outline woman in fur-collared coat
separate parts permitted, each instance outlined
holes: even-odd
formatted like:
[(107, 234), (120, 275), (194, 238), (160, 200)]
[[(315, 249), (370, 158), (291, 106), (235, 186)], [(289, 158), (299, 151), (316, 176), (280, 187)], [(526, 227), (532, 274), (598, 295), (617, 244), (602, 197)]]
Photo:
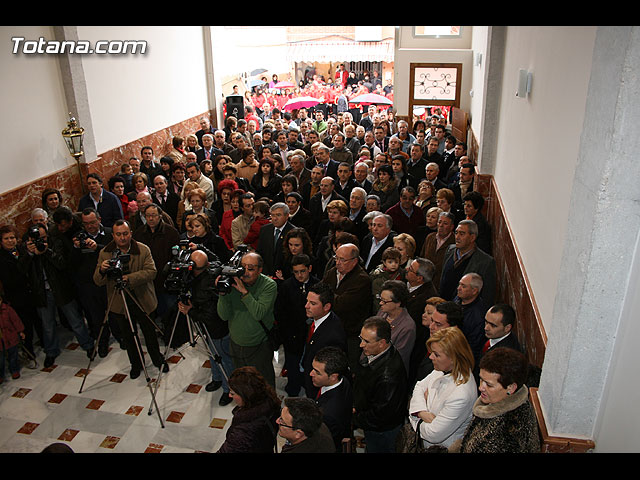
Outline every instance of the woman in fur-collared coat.
[(462, 439), (449, 448), (449, 452), (474, 453), (540, 453), (540, 440), (537, 419), (528, 398), (528, 387), (523, 383), (527, 376), (528, 363), (524, 355), (513, 349), (501, 347), (489, 351), (480, 361), (480, 395), (473, 407), (473, 418)]

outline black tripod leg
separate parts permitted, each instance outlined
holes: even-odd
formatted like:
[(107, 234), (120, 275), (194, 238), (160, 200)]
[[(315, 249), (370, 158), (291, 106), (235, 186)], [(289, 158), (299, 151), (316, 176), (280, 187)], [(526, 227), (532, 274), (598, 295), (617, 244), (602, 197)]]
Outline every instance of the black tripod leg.
[[(151, 380), (149, 376), (145, 365), (141, 342), (138, 335), (137, 330), (133, 324), (133, 323), (126, 300), (125, 289), (120, 289), (125, 311), (125, 315), (129, 323), (130, 328), (141, 364), (143, 370), (145, 375), (146, 382), (152, 397), (152, 401), (155, 406), (162, 428), (164, 428), (164, 423), (160, 414), (157, 403), (155, 393), (151, 385)], [(132, 299), (134, 297), (128, 292), (127, 292)], [(139, 304), (136, 301), (136, 305), (140, 308)], [(143, 313), (144, 310), (140, 309)]]
[(106, 310), (104, 319), (100, 329), (98, 337), (94, 344), (93, 351), (85, 372), (82, 383), (80, 387), (79, 393), (82, 393), (83, 388), (87, 377), (89, 373), (91, 364), (95, 358), (99, 342), (104, 330), (107, 323), (110, 310), (115, 297), (116, 297), (117, 291), (114, 291), (110, 299)]

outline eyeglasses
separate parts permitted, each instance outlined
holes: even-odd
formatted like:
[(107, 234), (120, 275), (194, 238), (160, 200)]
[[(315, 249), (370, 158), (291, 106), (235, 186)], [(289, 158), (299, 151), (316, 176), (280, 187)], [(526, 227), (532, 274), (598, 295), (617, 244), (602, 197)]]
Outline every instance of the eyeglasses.
[(380, 341), (380, 339), (372, 340), (368, 340), (364, 338), (360, 335), (357, 337), (363, 342), (367, 344), (371, 344)]
[(290, 425), (285, 424), (280, 415), (277, 420), (278, 425), (289, 428), (293, 430), (296, 428)]
[(376, 298), (380, 303), (385, 304), (394, 302), (394, 300), (384, 300), (379, 293), (378, 295), (377, 293)]

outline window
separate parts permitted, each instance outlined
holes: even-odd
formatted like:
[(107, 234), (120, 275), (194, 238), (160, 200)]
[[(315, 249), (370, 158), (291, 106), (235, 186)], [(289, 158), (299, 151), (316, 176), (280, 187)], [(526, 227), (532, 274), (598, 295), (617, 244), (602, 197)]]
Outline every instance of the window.
[(460, 37), (462, 28), (461, 26), (414, 26), (414, 31), (413, 33), (415, 37), (429, 37), (433, 38), (452, 37)]

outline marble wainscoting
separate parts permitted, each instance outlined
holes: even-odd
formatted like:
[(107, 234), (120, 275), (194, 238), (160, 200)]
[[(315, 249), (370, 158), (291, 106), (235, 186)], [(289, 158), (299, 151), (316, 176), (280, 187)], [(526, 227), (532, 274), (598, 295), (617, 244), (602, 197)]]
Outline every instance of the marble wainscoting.
[(100, 174), (106, 184), (109, 178), (120, 171), (120, 166), (134, 156), (140, 159), (140, 151), (143, 146), (152, 146), (157, 160), (172, 150), (172, 138), (177, 135), (185, 136), (200, 129), (199, 120), (203, 115), (210, 115), (210, 111), (203, 113), (100, 154), (98, 158), (87, 163), (81, 162), (80, 171), (75, 163), (65, 168), (13, 189), (0, 195), (0, 223), (12, 223), (17, 227), (21, 234), (25, 232), (28, 226), (30, 218), (30, 212), (35, 208), (42, 206), (41, 196), (43, 191), (48, 188), (56, 188), (61, 191), (64, 204), (75, 209), (83, 193), (82, 183), (87, 173), (94, 172)]
[(477, 175), (477, 189), (484, 197), (486, 201), (483, 211), (492, 228), (493, 255), (496, 261), (498, 283), (497, 288), (497, 301), (507, 303), (513, 306), (517, 313), (517, 322), (516, 329), (520, 343), (526, 350), (530, 363), (542, 368), (547, 341), (547, 337), (519, 251), (508, 221), (505, 215), (501, 198), (491, 175)]

